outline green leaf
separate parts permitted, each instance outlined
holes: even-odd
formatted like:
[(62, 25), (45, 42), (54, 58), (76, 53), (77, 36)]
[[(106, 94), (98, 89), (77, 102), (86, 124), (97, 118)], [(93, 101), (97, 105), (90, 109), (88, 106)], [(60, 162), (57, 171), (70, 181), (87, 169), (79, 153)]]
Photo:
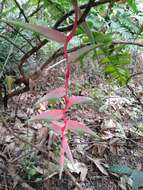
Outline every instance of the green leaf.
[(134, 12), (137, 12), (138, 10), (136, 5), (135, 0), (128, 0), (128, 5), (131, 7)]
[(95, 41), (98, 43), (100, 43), (106, 45), (108, 44), (109, 46), (112, 42), (112, 38), (110, 34), (105, 34), (101, 32), (95, 32), (93, 33)]
[(131, 177), (133, 181), (132, 188), (135, 190), (137, 190), (141, 187), (143, 187), (143, 172), (142, 171), (134, 170), (133, 171)]
[(120, 165), (117, 164), (110, 166), (109, 171), (115, 173), (120, 174), (124, 174), (131, 175), (131, 174), (133, 170), (129, 167), (125, 165)]

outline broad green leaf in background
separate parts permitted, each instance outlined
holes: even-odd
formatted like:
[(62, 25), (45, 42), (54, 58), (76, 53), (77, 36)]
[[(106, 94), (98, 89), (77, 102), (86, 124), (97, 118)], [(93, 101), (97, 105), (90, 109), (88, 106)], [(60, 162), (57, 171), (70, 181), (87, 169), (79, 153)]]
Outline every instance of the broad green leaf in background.
[(93, 33), (95, 41), (95, 42), (101, 44), (107, 45), (108, 43), (108, 45), (112, 44), (112, 36), (109, 34), (105, 34), (101, 32), (95, 32)]
[(139, 171), (139, 170), (132, 169), (129, 167), (125, 165), (120, 165), (117, 164), (110, 166), (109, 171), (115, 173), (129, 176), (132, 180), (132, 186), (133, 190), (137, 190), (141, 187), (143, 187), (143, 171)]
[(110, 165), (109, 171), (114, 172), (112, 173), (123, 174), (131, 175), (133, 170), (129, 167), (124, 165), (121, 165), (115, 164), (111, 166)]
[(143, 172), (142, 171), (134, 170), (133, 171), (131, 176), (132, 182), (133, 180), (132, 187), (133, 189), (136, 190), (137, 190), (141, 187), (143, 187)]

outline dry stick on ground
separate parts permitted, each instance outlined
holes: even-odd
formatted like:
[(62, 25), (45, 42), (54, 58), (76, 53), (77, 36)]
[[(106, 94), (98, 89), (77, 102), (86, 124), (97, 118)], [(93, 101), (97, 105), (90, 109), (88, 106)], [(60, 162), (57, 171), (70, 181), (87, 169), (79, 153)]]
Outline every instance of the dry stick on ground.
[[(0, 118), (3, 124), (3, 125), (7, 130), (10, 134), (11, 134), (17, 139), (25, 144), (27, 144), (41, 152), (41, 153), (47, 157), (49, 157), (49, 153), (40, 147), (40, 148), (37, 146), (26, 140), (22, 138), (18, 135), (9, 127), (7, 122), (5, 120), (1, 114)], [(83, 190), (83, 189), (80, 185), (76, 180), (76, 179), (69, 171), (65, 170), (66, 175), (70, 178), (77, 188), (79, 190)], [(57, 162), (51, 154), (50, 157), (50, 158), (53, 163), (58, 164)]]

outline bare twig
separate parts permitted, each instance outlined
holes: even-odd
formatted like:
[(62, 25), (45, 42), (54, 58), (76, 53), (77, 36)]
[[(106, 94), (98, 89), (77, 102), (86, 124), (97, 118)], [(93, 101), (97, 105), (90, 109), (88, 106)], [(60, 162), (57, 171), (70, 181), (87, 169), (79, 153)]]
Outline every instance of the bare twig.
[(119, 40), (113, 40), (112, 44), (116, 45), (120, 44), (129, 45), (134, 45), (138, 46), (143, 47), (143, 42), (133, 41)]
[[(64, 22), (62, 21), (64, 21), (70, 16), (74, 13), (74, 10), (72, 10), (70, 11), (64, 15), (55, 23), (54, 28), (59, 30), (62, 31), (69, 31), (70, 30), (67, 26), (67, 29), (65, 28), (62, 29), (62, 28), (59, 29), (60, 24)], [(79, 6), (80, 9), (92, 8), (93, 7), (103, 4), (111, 2), (111, 0), (100, 0), (96, 1), (91, 1), (93, 2), (89, 4), (89, 3)], [(81, 21), (81, 22), (85, 20), (82, 20), (84, 18), (81, 18), (80, 22)], [(80, 24), (79, 22), (78, 24)]]
[(21, 13), (25, 19), (26, 22), (29, 22), (28, 19), (25, 14), (24, 11), (17, 0), (14, 0), (15, 3), (19, 9)]
[[(28, 51), (24, 57), (22, 57), (22, 58), (19, 65), (19, 69), (22, 76), (25, 77), (24, 72), (22, 67), (24, 63), (25, 63), (27, 59), (41, 48), (48, 42), (45, 38), (43, 41), (41, 41), (39, 45), (34, 47), (35, 48), (32, 48), (29, 52)], [(87, 9), (84, 13), (80, 19), (80, 22), (83, 22), (84, 21), (87, 14), (90, 8), (96, 6), (110, 2), (110, 0), (101, 0), (97, 1), (92, 1), (92, 4), (91, 2), (89, 6), (89, 3), (85, 4), (80, 6), (80, 9)], [(61, 27), (60, 29), (58, 28), (63, 21), (74, 13), (74, 10), (71, 10), (71, 11), (67, 13), (58, 20), (53, 27), (55, 29), (62, 31)], [(69, 26), (72, 27), (72, 26), (73, 25)], [(79, 22), (78, 24), (80, 24)], [(69, 31), (69, 28), (68, 29)]]
[[(83, 22), (84, 22), (87, 16), (90, 11), (91, 7), (92, 9), (92, 5), (94, 2), (94, 0), (89, 0), (89, 2), (86, 8), (85, 9), (85, 10), (80, 18), (77, 23), (77, 25), (79, 25)], [(65, 31), (69, 31), (73, 28), (73, 24), (70, 25), (65, 27), (59, 28), (57, 29), (60, 31), (64, 32)]]
[(8, 38), (7, 37), (2, 35), (3, 34), (0, 34), (0, 38), (3, 38), (4, 39), (11, 44), (20, 51), (24, 54), (25, 54), (25, 51), (24, 51), (12, 41)]
[(21, 30), (14, 28), (15, 27), (8, 23), (5, 23), (12, 28), (15, 32), (19, 34), (19, 36), (20, 36), (33, 48), (34, 47), (31, 42), (31, 41), (26, 38), (21, 32), (23, 30)]
[(28, 18), (33, 16), (39, 11), (43, 8), (43, 5), (39, 5), (41, 6), (37, 6), (37, 7), (28, 17)]

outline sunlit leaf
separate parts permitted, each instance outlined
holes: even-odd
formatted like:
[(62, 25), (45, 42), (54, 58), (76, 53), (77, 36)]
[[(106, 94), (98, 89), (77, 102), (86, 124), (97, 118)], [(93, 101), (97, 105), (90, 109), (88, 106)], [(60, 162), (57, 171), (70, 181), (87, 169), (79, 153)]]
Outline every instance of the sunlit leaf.
[(128, 4), (132, 9), (135, 13), (136, 12), (138, 11), (135, 0), (128, 0)]
[(36, 104), (37, 104), (47, 101), (60, 98), (64, 96), (66, 94), (65, 89), (64, 87), (59, 87), (61, 88), (57, 88), (53, 90), (52, 90), (38, 101)]
[(66, 37), (64, 34), (56, 30), (43, 26), (33, 24), (18, 22), (14, 21), (10, 21), (4, 20), (4, 22), (14, 25), (25, 28), (29, 30), (33, 31), (45, 36), (45, 37), (50, 38), (50, 39), (55, 41), (59, 43), (65, 43)]
[(92, 135), (96, 135), (92, 130), (82, 123), (78, 122), (79, 121), (71, 120), (69, 119), (67, 122), (67, 126), (66, 124), (67, 129), (72, 130), (70, 131), (75, 132), (80, 129), (80, 130), (84, 132)]
[(10, 76), (6, 75), (6, 80), (5, 78), (7, 85), (8, 91), (10, 94), (14, 85), (15, 79), (14, 77), (9, 75)]
[(93, 101), (90, 97), (80, 96), (72, 96), (69, 98), (68, 107), (69, 107), (75, 104), (87, 103)]
[(80, 55), (81, 56), (86, 53), (87, 53), (91, 50), (95, 48), (95, 45), (91, 45), (84, 47), (71, 53), (69, 53), (69, 60), (68, 58), (69, 62), (75, 62), (79, 57), (80, 59)]
[(29, 121), (44, 120), (49, 120), (50, 121), (62, 119), (64, 115), (63, 112), (63, 110), (50, 110), (43, 112), (37, 115), (32, 117)]

